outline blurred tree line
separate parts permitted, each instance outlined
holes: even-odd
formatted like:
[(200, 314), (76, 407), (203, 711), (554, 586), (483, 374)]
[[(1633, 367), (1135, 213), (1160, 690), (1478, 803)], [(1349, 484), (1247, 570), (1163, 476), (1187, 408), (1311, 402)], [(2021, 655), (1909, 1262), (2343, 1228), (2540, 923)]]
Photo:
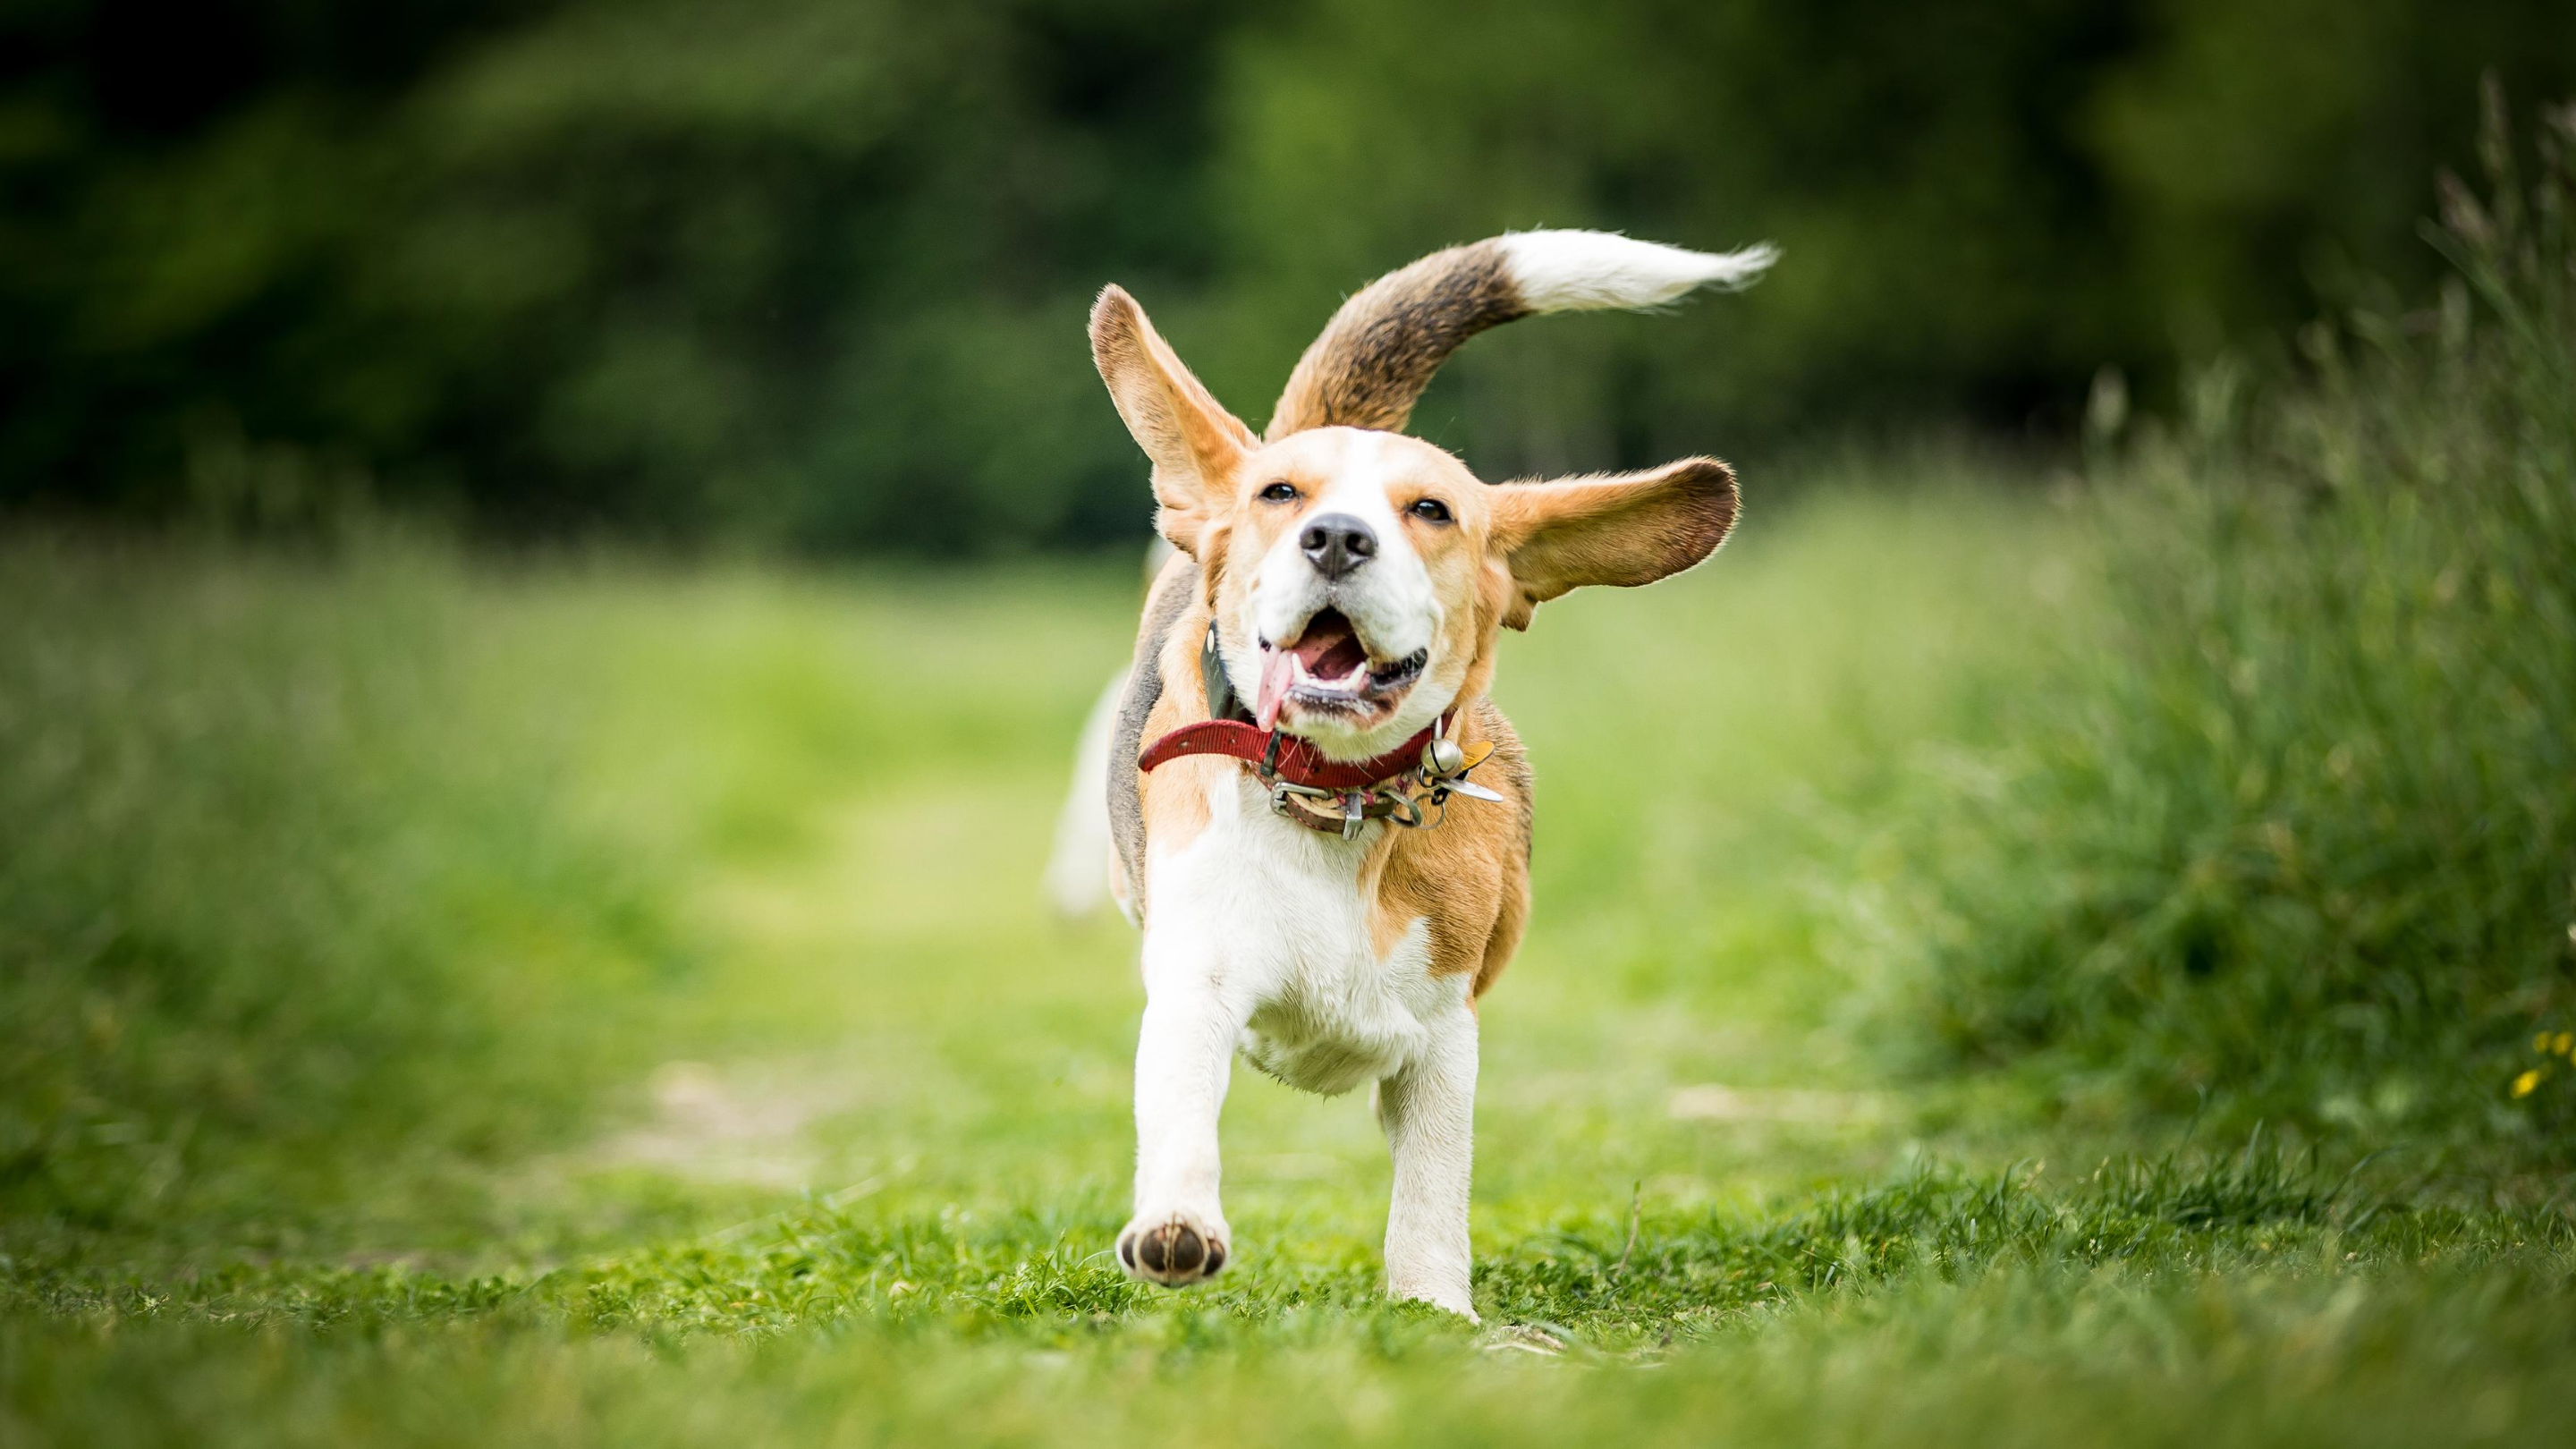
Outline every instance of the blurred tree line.
[(504, 536), (594, 528), (821, 550), (989, 551), (1142, 537), (1142, 471), (1088, 369), (1081, 320), (1100, 283), (1129, 284), (1226, 400), (1258, 422), (1297, 352), (1347, 290), (1426, 249), (1515, 227), (1587, 225), (1710, 248), (1774, 238), (1788, 258), (1756, 293), (1664, 318), (1542, 323), (1472, 347), (1417, 422), (1492, 477), (1946, 422), (2046, 433), (2066, 427), (2096, 367), (2120, 365), (2152, 390), (2176, 362), (2309, 315), (2375, 276), (2422, 278), (2437, 262), (2414, 237), (2434, 169), (2470, 155), (2476, 75), (2494, 67), (2518, 98), (2564, 94), (2576, 80), (2576, 7), (2565, 0), (1593, 0), (1316, 0), (1296, 6), (1149, 0), (0, 0), (0, 508), (292, 524), (365, 502), (433, 509)]

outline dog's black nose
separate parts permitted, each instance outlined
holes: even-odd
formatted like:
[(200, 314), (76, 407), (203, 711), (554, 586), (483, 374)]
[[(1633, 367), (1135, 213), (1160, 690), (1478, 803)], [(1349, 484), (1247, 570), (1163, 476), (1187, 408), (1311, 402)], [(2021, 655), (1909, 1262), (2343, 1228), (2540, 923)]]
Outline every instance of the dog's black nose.
[(1329, 514), (1309, 520), (1302, 531), (1300, 539), (1302, 550), (1319, 572), (1328, 578), (1339, 578), (1351, 572), (1369, 560), (1377, 550), (1377, 540), (1372, 530), (1361, 520), (1348, 514)]

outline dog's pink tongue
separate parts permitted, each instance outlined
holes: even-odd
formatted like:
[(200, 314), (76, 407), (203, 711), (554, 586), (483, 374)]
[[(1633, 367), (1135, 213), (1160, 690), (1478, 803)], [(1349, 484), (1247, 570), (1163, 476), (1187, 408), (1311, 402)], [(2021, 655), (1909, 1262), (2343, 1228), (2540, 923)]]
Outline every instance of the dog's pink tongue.
[(1258, 726), (1265, 731), (1273, 729), (1292, 678), (1292, 656), (1287, 650), (1273, 650), (1266, 659), (1257, 694), (1255, 713)]

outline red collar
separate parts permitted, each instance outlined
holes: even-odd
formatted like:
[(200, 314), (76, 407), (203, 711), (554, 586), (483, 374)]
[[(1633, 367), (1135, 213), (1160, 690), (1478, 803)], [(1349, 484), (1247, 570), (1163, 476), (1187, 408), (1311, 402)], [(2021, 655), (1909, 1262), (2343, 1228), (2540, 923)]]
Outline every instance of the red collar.
[(1371, 759), (1348, 763), (1331, 761), (1303, 738), (1262, 730), (1254, 723), (1232, 719), (1213, 719), (1179, 727), (1153, 741), (1139, 756), (1138, 768), (1146, 773), (1177, 758), (1204, 755), (1224, 755), (1256, 763), (1265, 777), (1297, 785), (1336, 791), (1358, 790), (1407, 774), (1421, 765), (1424, 750), (1439, 728), (1438, 720), (1389, 752)]

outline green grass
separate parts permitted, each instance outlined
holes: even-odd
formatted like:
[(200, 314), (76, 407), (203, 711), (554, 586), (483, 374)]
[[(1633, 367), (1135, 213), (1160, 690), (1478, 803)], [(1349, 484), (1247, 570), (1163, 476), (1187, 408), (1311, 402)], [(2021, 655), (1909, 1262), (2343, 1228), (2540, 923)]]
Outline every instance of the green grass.
[(190, 545), (21, 537), (0, 560), (0, 794), (17, 829), (1, 853), (0, 1437), (13, 1443), (202, 1442), (1555, 1441), (2539, 1440), (2568, 1421), (2576, 1241), (2560, 1208), (2507, 1207), (2407, 1164), (2052, 1120), (2050, 1094), (2019, 1078), (1927, 1077), (1899, 911), (1912, 870), (1899, 828), (1939, 784), (2005, 744), (2011, 705), (2060, 631), (2097, 628), (2100, 549), (2079, 519), (1929, 458), (1898, 496), (1822, 469), (1789, 506), (1754, 499), (1742, 537), (1713, 567), (1658, 590), (1561, 601), (1507, 646), (1501, 690), (1539, 764), (1538, 921), (1488, 1007), (1475, 1217), (1484, 1332), (1377, 1296), (1386, 1165), (1367, 1111), (1243, 1076), (1227, 1111), (1228, 1196), (1241, 1256), (1216, 1288), (1175, 1296), (1129, 1285), (1104, 1253), (1124, 1209), (1127, 1059), (1139, 997), (1126, 928), (1048, 919), (1034, 889), (1074, 730), (1133, 620), (1130, 566), (845, 576), (563, 561), (503, 565), (391, 541), (308, 562)]
[(909, 574), (474, 556), (400, 537), (354, 536), (322, 556), (38, 533), (0, 540), (0, 1444), (605, 1443), (2561, 1443), (2576, 1415), (2576, 1057), (2576, 648), (2576, 321), (2561, 189), (2521, 210), (2454, 199), (2449, 237), (2484, 306), (2311, 346), (2311, 375), (2240, 407), (2218, 373), (2185, 428), (2104, 450), (2089, 489), (1950, 454), (1812, 464), (1785, 490), (1755, 478), (1742, 535), (1712, 566), (1654, 590), (1560, 600), (1505, 646), (1499, 690), (1538, 766), (1537, 915), (1519, 959), (1486, 1001), (1474, 1227), (1481, 1329), (1378, 1292), (1386, 1160), (1367, 1110), (1240, 1074), (1225, 1124), (1234, 1266), (1207, 1290), (1150, 1292), (1115, 1272), (1138, 984), (1127, 928), (1045, 916), (1035, 889), (1078, 723), (1134, 627), (1132, 562)]
[(2544, 132), (2541, 179), (2526, 189), (2510, 173), (2500, 122), (2490, 135), (2491, 196), (2451, 189), (2437, 243), (2460, 264), (2460, 280), (2432, 313), (2360, 316), (2302, 337), (2306, 382), (2247, 389), (2241, 368), (2212, 371), (2180, 427), (2154, 429), (2104, 466), (2087, 530), (2105, 539), (2105, 625), (2079, 634), (2015, 704), (2008, 747), (1989, 752), (1920, 819), (1905, 848), (1924, 1012), (1966, 1061), (2022, 1063), (2074, 1116), (2125, 1121), (2149, 1106), (2233, 1128), (2262, 1117), (2358, 1150), (2404, 1140), (2535, 1194), (2562, 1189), (2576, 1163), (2576, 1081), (2557, 1033), (2576, 1027), (2576, 233), (2576, 119)]
[[(838, 1186), (890, 1175), (891, 1194), (983, 1193), (996, 1177), (1117, 1183), (1136, 992), (1132, 934), (1111, 920), (1067, 928), (1040, 912), (1033, 887), (1079, 718), (1133, 625), (1131, 569), (844, 579), (569, 566), (497, 568), (395, 547), (323, 567), (194, 550), (26, 540), (8, 554), (6, 789), (13, 816), (40, 824), (0, 858), (8, 911), (9, 1240), (96, 1254), (229, 1247), (398, 1252), (481, 1243), (500, 1226), (487, 1173), (613, 1178), (583, 1146), (653, 1122), (657, 1090), (799, 1119), (785, 1148), (732, 1174)], [(1491, 1185), (1621, 1211), (1642, 1174), (1667, 1198), (1701, 1203), (1892, 1162), (1909, 1129), (1878, 1095), (1860, 968), (1826, 959), (1817, 932), (1844, 908), (1842, 864), (1920, 733), (1972, 728), (1975, 696), (1958, 682), (1998, 664), (1984, 620), (2065, 584), (2059, 562), (2012, 559), (2049, 530), (2005, 498), (1961, 489), (1905, 505), (1854, 495), (1800, 507), (1707, 573), (1663, 591), (1565, 602), (1512, 651), (1504, 686), (1543, 772), (1538, 923), (1492, 1014), (1493, 1086), (1524, 1146), (1492, 1156)], [(1248, 1190), (1368, 1199), (1349, 1171), (1383, 1151), (1365, 1115), (1260, 1084), (1240, 1099), (1258, 1143), (1234, 1175)], [(1821, 1122), (1695, 1124), (1666, 1114), (1673, 1085), (1822, 1089)], [(1709, 1143), (1748, 1145), (1683, 1171)]]
[(58, 1289), (43, 1318), (0, 1319), (0, 1392), (25, 1443), (97, 1443), (185, 1436), (210, 1442), (928, 1442), (1421, 1443), (1700, 1441), (2252, 1443), (2558, 1443), (2576, 1399), (2567, 1291), (2576, 1243), (2564, 1218), (2406, 1211), (2304, 1181), (2259, 1154), (2237, 1163), (2126, 1165), (2045, 1195), (2021, 1177), (1918, 1179), (1783, 1214), (1646, 1217), (1635, 1233), (1566, 1231), (1507, 1248), (1479, 1286), (1520, 1328), (1474, 1335), (1433, 1310), (1385, 1305), (1360, 1264), (1265, 1265), (1218, 1294), (1149, 1295), (1084, 1250), (1115, 1217), (947, 1214), (910, 1221), (806, 1208), (741, 1239), (654, 1250), (538, 1278), (448, 1282), (402, 1273), (251, 1272), (159, 1291)]

